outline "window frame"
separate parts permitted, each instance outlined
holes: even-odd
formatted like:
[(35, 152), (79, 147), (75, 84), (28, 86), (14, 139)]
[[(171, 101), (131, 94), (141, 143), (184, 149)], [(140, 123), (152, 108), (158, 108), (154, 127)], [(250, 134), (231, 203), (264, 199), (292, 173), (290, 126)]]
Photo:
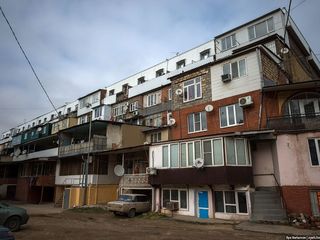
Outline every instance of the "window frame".
[(199, 53), (200, 57), (200, 60), (204, 60), (210, 57), (210, 48), (209, 48), (207, 49), (206, 49), (202, 51)]
[[(307, 138), (308, 152), (309, 158), (309, 162), (311, 167), (319, 168), (320, 166), (320, 138), (314, 137), (316, 138)], [(318, 165), (313, 165), (312, 160), (310, 149), (309, 140), (313, 140), (315, 142), (316, 152), (318, 160)]]
[[(276, 30), (275, 29), (274, 18), (272, 17), (270, 17), (266, 19), (248, 27), (247, 29), (248, 29), (248, 37), (249, 41), (251, 41), (255, 39), (259, 38), (268, 34)], [(262, 35), (257, 37), (256, 30), (257, 25), (262, 24), (260, 23), (264, 23), (266, 26), (267, 31), (266, 33)], [(268, 21), (271, 19), (272, 20), (273, 28), (271, 31), (269, 28)], [(253, 33), (254, 37), (252, 38), (250, 38), (250, 31), (249, 29), (251, 28), (253, 29)]]
[[(225, 128), (232, 127), (236, 126), (243, 125), (245, 120), (243, 108), (238, 105), (240, 104), (236, 103), (234, 104), (228, 105), (219, 107), (219, 114), (220, 124), (220, 128)], [(233, 106), (233, 111), (235, 118), (235, 123), (230, 125), (229, 122), (229, 112), (227, 111), (228, 107), (230, 107)], [(236, 112), (236, 108), (237, 104), (242, 111), (243, 120), (242, 123), (236, 123), (238, 122), (237, 119), (238, 117)], [(226, 108), (226, 114), (227, 124), (226, 126), (222, 126), (221, 111), (222, 108)]]
[[(203, 77), (199, 76), (192, 79), (187, 80), (183, 82), (183, 103), (185, 103), (197, 100), (202, 98), (202, 78)], [(189, 88), (192, 87), (194, 88), (194, 98), (191, 99), (189, 95)], [(197, 89), (198, 85), (200, 89), (200, 94), (201, 95), (197, 96)], [(193, 83), (189, 84), (186, 85), (186, 83), (190, 82), (193, 81)], [(187, 92), (187, 98), (185, 98), (185, 92)]]
[[(234, 33), (232, 34), (227, 36), (221, 39), (221, 52), (223, 52), (233, 48), (237, 46), (237, 44), (236, 33)], [(231, 38), (230, 39), (231, 46), (229, 47), (227, 47), (227, 38)], [(225, 48), (222, 47), (225, 45)], [(236, 42), (235, 43), (235, 44), (232, 43)], [(233, 40), (234, 38), (234, 42)]]
[[(234, 61), (228, 62), (222, 65), (222, 73), (223, 75), (228, 74), (232, 75), (231, 76), (231, 79), (240, 79), (238, 78), (246, 77), (248, 75), (247, 66), (247, 62), (246, 58), (244, 58)], [(245, 72), (242, 76), (240, 73), (240, 62), (243, 61), (244, 61), (245, 66), (244, 70), (245, 68)], [(232, 64), (235, 64), (236, 62), (238, 76), (234, 77), (232, 71)], [(225, 73), (224, 70), (224, 66), (225, 66), (228, 65), (229, 69), (229, 73)]]
[[(208, 126), (207, 121), (206, 111), (200, 111), (202, 112), (191, 113), (187, 115), (188, 134), (198, 133), (199, 132), (203, 132), (208, 130)], [(200, 130), (195, 130), (196, 126), (195, 117), (196, 114), (199, 114), (199, 118)], [(190, 131), (189, 118), (191, 116), (192, 116), (193, 126), (194, 131)], [(204, 116), (206, 124), (205, 123), (206, 127), (207, 128), (203, 128), (203, 116)]]
[[(223, 202), (224, 212), (217, 212), (216, 210), (216, 213), (227, 214), (232, 214), (245, 215), (249, 215), (249, 200), (248, 191), (242, 190), (217, 190), (214, 192), (222, 192), (223, 194)], [(247, 213), (243, 213), (239, 212), (239, 202), (238, 195), (239, 191), (241, 193), (245, 193), (246, 199)], [(234, 192), (235, 198), (235, 204), (230, 203), (226, 203), (226, 199), (225, 194), (227, 192)], [(231, 213), (226, 211), (226, 206), (234, 206), (236, 207), (236, 211), (235, 213)]]
[(129, 105), (129, 112), (133, 112), (138, 110), (138, 101), (133, 101), (135, 102), (131, 102)]
[(177, 70), (182, 68), (186, 66), (186, 59), (181, 59), (183, 60), (178, 60), (180, 61), (176, 62), (176, 68)]
[[(230, 166), (245, 167), (252, 166), (251, 151), (251, 149), (250, 144), (246, 138), (239, 138), (229, 137), (229, 139), (233, 139), (234, 153), (236, 163), (234, 164), (229, 164), (228, 161), (227, 142), (226, 144), (228, 137), (226, 137), (225, 139), (224, 137), (224, 142), (225, 160), (225, 164), (226, 166)], [(235, 140), (243, 140), (244, 142), (245, 154), (246, 160), (246, 164), (242, 165), (239, 165), (238, 161), (237, 150), (237, 141)]]
[[(169, 202), (178, 202), (179, 206), (179, 210), (188, 211), (189, 209), (189, 202), (188, 195), (189, 197), (188, 190), (189, 189), (179, 188), (162, 188), (161, 197), (162, 195), (161, 201), (161, 205), (163, 209), (167, 209), (166, 208), (164, 205), (163, 196), (164, 196), (163, 191), (167, 190), (168, 191), (170, 192)], [(186, 202), (187, 208), (181, 208), (181, 203), (180, 192), (186, 192)], [(171, 191), (178, 191), (178, 200), (172, 200), (171, 197)]]

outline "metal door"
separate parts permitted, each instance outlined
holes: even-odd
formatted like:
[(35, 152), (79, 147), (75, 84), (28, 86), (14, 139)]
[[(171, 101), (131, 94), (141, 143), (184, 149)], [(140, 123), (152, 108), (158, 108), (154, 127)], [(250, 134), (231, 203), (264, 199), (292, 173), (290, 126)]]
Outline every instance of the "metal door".
[(66, 188), (64, 191), (63, 200), (63, 207), (64, 209), (68, 209), (69, 207), (70, 190), (71, 189)]
[(208, 191), (199, 191), (198, 194), (198, 217), (204, 219), (209, 218), (209, 214), (208, 197)]

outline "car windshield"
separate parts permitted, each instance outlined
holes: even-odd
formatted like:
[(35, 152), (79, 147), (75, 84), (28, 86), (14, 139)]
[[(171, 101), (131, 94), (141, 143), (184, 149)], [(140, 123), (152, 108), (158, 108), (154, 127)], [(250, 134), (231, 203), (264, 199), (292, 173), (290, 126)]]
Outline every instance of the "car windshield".
[(132, 202), (133, 201), (133, 197), (128, 195), (120, 195), (118, 199), (119, 201)]

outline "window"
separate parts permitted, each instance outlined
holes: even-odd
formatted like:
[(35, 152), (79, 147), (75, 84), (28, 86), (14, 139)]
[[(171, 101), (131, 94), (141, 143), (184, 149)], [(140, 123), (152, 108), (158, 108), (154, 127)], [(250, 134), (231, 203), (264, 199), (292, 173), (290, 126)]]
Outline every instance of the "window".
[(312, 166), (320, 166), (320, 138), (318, 139), (308, 139), (309, 150), (311, 162)]
[(102, 107), (97, 107), (99, 108), (94, 109), (94, 117), (97, 118), (101, 117), (102, 115)]
[(115, 94), (115, 90), (114, 89), (110, 89), (112, 90), (109, 90), (109, 96), (111, 96)]
[(85, 115), (81, 116), (80, 117), (79, 123), (82, 124), (86, 123), (87, 121), (87, 116)]
[(92, 104), (95, 103), (97, 103), (99, 100), (100, 92), (98, 92), (93, 95), (92, 96)]
[(145, 82), (145, 77), (143, 76), (139, 78), (138, 77), (137, 84), (139, 85)]
[(158, 104), (161, 103), (161, 91), (160, 91), (158, 92), (157, 92), (150, 94), (146, 96), (146, 107), (150, 107)]
[(68, 107), (67, 109), (67, 113), (68, 115), (71, 111), (71, 107)]
[(308, 118), (311, 118), (320, 115), (320, 95), (317, 93), (299, 93), (286, 102), (284, 106), (284, 115), (295, 116), (304, 116)]
[(44, 121), (45, 122), (47, 122), (47, 118), (45, 116)]
[(172, 100), (172, 90), (170, 87), (168, 90), (168, 100)]
[(148, 126), (160, 127), (162, 124), (162, 118), (161, 114), (162, 113), (158, 114), (151, 115), (145, 118), (145, 125)]
[(162, 68), (156, 71), (156, 77), (157, 77), (161, 76), (165, 74), (164, 71), (164, 69)]
[(153, 143), (162, 141), (161, 140), (161, 132), (155, 132), (157, 133), (152, 133), (151, 136), (151, 142)]
[(41, 124), (41, 120), (38, 120), (38, 124)]
[(208, 130), (207, 129), (207, 125), (206, 112), (204, 111), (202, 112), (189, 114), (188, 117), (188, 132), (191, 133), (202, 131)]
[(232, 79), (245, 76), (246, 74), (246, 63), (245, 59), (244, 59), (230, 63), (227, 63), (223, 65), (223, 75), (228, 74), (230, 74), (232, 78)]
[(24, 140), (27, 140), (28, 137), (28, 133), (25, 133), (24, 136)]
[(203, 153), (204, 165), (207, 166), (213, 165), (215, 166), (219, 166), (223, 165), (223, 155), (222, 140), (220, 139), (210, 139), (206, 140), (203, 140)]
[(179, 146), (177, 143), (173, 143), (175, 144), (166, 145), (162, 147), (162, 166), (165, 167), (170, 167), (174, 168), (179, 167)]
[(54, 118), (54, 114), (51, 114), (51, 120), (55, 119)]
[(246, 214), (248, 213), (246, 192), (234, 191), (215, 191), (215, 210), (216, 212), (229, 213), (239, 213)]
[(239, 106), (238, 102), (237, 104), (226, 106), (220, 107), (220, 127), (227, 127), (243, 124), (244, 119), (243, 114), (243, 109)]
[(227, 165), (247, 166), (250, 165), (250, 158), (248, 152), (248, 144), (246, 139), (242, 138), (225, 138), (226, 154), (226, 159)]
[(23, 125), (22, 131), (26, 130), (25, 129), (25, 127)]
[(138, 101), (136, 101), (129, 104), (129, 111), (132, 112), (138, 110)]
[(208, 58), (210, 55), (210, 49), (207, 49), (201, 52), (200, 53), (200, 60), (202, 60)]
[(201, 98), (202, 98), (201, 79), (201, 77), (197, 77), (197, 78), (189, 80), (184, 82), (183, 87), (183, 101), (186, 102)]
[(125, 103), (120, 105), (119, 105), (114, 108), (113, 108), (112, 112), (113, 110), (113, 116), (116, 117), (121, 116), (125, 114), (128, 108), (127, 105), (127, 103)]
[(179, 204), (179, 208), (182, 209), (187, 209), (188, 207), (187, 191), (182, 189), (163, 189), (162, 197), (163, 195), (162, 201), (162, 205), (164, 208), (166, 207), (168, 202), (178, 202)]
[(273, 19), (272, 17), (264, 21), (254, 25), (248, 28), (249, 40), (251, 40), (260, 37), (269, 33), (273, 31), (274, 31), (274, 24)]
[(311, 204), (312, 212), (313, 216), (320, 216), (320, 191), (311, 191), (310, 194)]
[(35, 122), (33, 122), (32, 125), (33, 128), (35, 126)]
[(179, 69), (185, 66), (185, 59), (182, 60), (177, 62), (176, 65), (176, 69)]
[(30, 126), (28, 123), (28, 128), (29, 130)]
[(221, 40), (221, 50), (224, 51), (236, 46), (236, 38), (235, 34), (233, 34), (231, 35), (226, 37)]

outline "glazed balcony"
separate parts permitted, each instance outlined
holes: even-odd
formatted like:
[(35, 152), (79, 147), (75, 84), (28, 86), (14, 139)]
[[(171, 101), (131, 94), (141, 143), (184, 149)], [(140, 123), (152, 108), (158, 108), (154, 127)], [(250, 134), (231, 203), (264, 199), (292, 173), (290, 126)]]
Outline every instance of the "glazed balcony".
[(95, 135), (91, 140), (89, 144), (89, 142), (81, 142), (76, 144), (72, 144), (64, 146), (60, 146), (59, 149), (59, 157), (63, 157), (81, 154), (86, 154), (89, 152), (91, 153), (96, 152), (103, 151), (107, 150), (107, 138), (108, 137)]
[(278, 131), (291, 131), (312, 130), (316, 130), (320, 129), (320, 113), (316, 113), (308, 116), (304, 115), (285, 116), (270, 118), (267, 119), (267, 125), (268, 129), (274, 129)]

